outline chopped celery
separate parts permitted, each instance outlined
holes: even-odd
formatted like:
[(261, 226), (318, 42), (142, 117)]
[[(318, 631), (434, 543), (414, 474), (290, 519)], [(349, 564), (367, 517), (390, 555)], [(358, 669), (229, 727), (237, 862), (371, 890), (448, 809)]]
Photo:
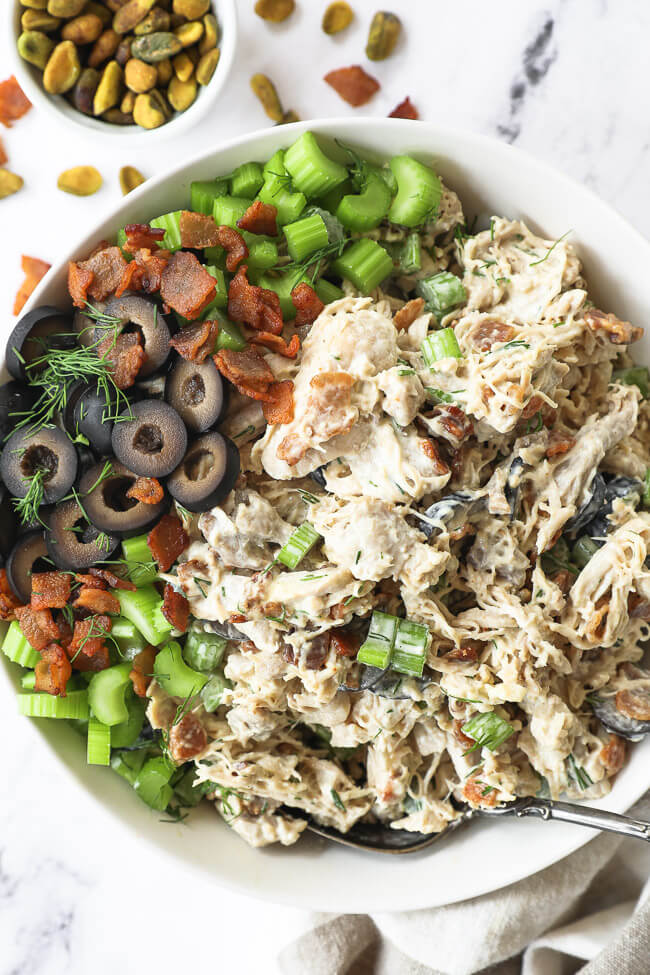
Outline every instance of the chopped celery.
[(466, 300), (467, 295), (464, 287), (459, 278), (449, 272), (444, 271), (420, 280), (416, 287), (416, 293), (424, 299), (428, 310), (432, 312), (438, 321), (455, 308)]
[(406, 239), (401, 247), (399, 255), (399, 270), (406, 274), (411, 274), (421, 269), (421, 248), (420, 237), (416, 232), (408, 235)]
[(356, 232), (365, 232), (379, 225), (381, 221), (388, 211), (391, 201), (391, 193), (382, 177), (371, 166), (364, 166), (360, 181), (360, 193), (344, 195), (336, 210), (336, 216), (347, 229)]
[(120, 617), (113, 620), (111, 631), (111, 639), (115, 641), (119, 647), (120, 655), (126, 660), (132, 660), (139, 651), (143, 650), (146, 644), (144, 639), (133, 623), (124, 618)]
[(168, 784), (174, 772), (174, 766), (165, 758), (161, 756), (151, 758), (144, 762), (133, 784), (135, 790), (143, 801), (152, 808), (159, 811), (165, 811), (173, 795), (173, 788)]
[[(29, 671), (21, 676), (21, 687), (26, 690), (33, 690), (35, 687), (36, 676), (34, 671)], [(69, 687), (69, 681), (68, 684)]]
[(647, 367), (637, 366), (630, 367), (613, 371), (611, 381), (627, 385), (635, 385), (639, 388), (644, 399), (650, 398), (650, 375)]
[(388, 219), (393, 223), (409, 227), (416, 227), (434, 218), (442, 196), (442, 185), (436, 173), (429, 167), (406, 155), (394, 156), (390, 161), (390, 168), (397, 182), (397, 192), (388, 211)]
[(180, 218), (182, 210), (167, 213), (155, 218), (150, 221), (150, 226), (156, 228), (163, 228), (165, 231), (165, 236), (161, 242), (162, 247), (171, 251), (175, 251), (181, 249)]
[(148, 749), (143, 748), (131, 751), (113, 752), (110, 761), (110, 766), (132, 786), (133, 786), (142, 767), (146, 758)]
[(175, 697), (188, 698), (198, 693), (208, 680), (207, 676), (189, 667), (183, 659), (180, 643), (173, 641), (164, 646), (156, 656), (154, 663), (154, 672), (159, 683), (168, 694)]
[(347, 177), (345, 181), (339, 184), (319, 198), (319, 203), (324, 209), (333, 214), (335, 213), (338, 206), (345, 195), (354, 192), (354, 187), (350, 179)]
[(115, 748), (131, 747), (137, 740), (141, 732), (144, 723), (147, 701), (136, 696), (132, 688), (127, 687), (125, 699), (128, 715), (126, 720), (111, 727), (111, 745)]
[(219, 323), (219, 329), (217, 337), (216, 346), (217, 350), (224, 349), (231, 349), (239, 351), (245, 348), (247, 343), (238, 325), (230, 320), (223, 314), (219, 314), (214, 317)]
[(311, 254), (327, 246), (328, 242), (327, 228), (323, 219), (319, 214), (313, 214), (309, 216), (302, 217), (297, 221), (284, 226), (283, 230), (290, 256), (296, 262), (301, 262)]
[(110, 765), (111, 743), (111, 728), (91, 715), (88, 722), (87, 737), (87, 763), (90, 764), (107, 766)]
[(459, 346), (454, 332), (452, 328), (444, 328), (442, 330), (428, 334), (424, 339), (421, 346), (421, 351), (426, 365), (430, 368), (437, 362), (443, 359), (450, 358), (462, 358), (462, 353)]
[(187, 634), (183, 649), (183, 656), (187, 664), (196, 671), (210, 671), (216, 669), (221, 662), (228, 641), (217, 634), (200, 630), (193, 627)]
[(190, 207), (192, 211), (208, 215), (212, 215), (214, 202), (215, 198), (228, 193), (228, 188), (229, 184), (228, 179), (217, 178), (209, 181), (192, 181), (190, 188)]
[(211, 313), (213, 308), (226, 308), (228, 299), (228, 291), (223, 270), (215, 265), (206, 265), (205, 270), (215, 279), (216, 285), (216, 295), (212, 302), (204, 309), (201, 315), (202, 320), (212, 319)]
[(199, 782), (195, 782), (196, 773), (196, 769), (193, 767), (184, 772), (178, 780), (174, 782), (173, 786), (175, 799), (184, 807), (195, 807), (208, 792), (214, 789), (214, 783)]
[(222, 704), (223, 695), (225, 690), (233, 686), (221, 673), (217, 673), (211, 676), (200, 692), (203, 705), (206, 711), (213, 712)]
[(96, 718), (108, 726), (120, 724), (128, 720), (129, 714), (125, 698), (127, 689), (132, 686), (129, 678), (129, 674), (132, 668), (131, 662), (124, 662), (93, 674), (88, 686), (88, 701)]
[(368, 634), (357, 655), (357, 660), (362, 663), (382, 669), (389, 667), (399, 619), (395, 616), (378, 611), (373, 611)]
[(263, 171), (264, 183), (258, 194), (259, 199), (263, 202), (274, 205), (277, 210), (277, 222), (279, 226), (296, 220), (306, 205), (306, 199), (303, 193), (293, 191), (290, 185), (291, 181), (284, 164), (284, 150), (278, 150), (265, 165)]
[(88, 701), (88, 692), (84, 690), (71, 691), (64, 697), (59, 697), (44, 693), (29, 693), (17, 695), (19, 712), (24, 716), (64, 719), (87, 719), (89, 714)]
[(476, 742), (475, 747), (485, 747), (494, 752), (514, 733), (514, 729), (510, 723), (501, 717), (495, 712), (488, 712), (475, 715), (462, 725), (462, 732)]
[(318, 296), (325, 305), (344, 297), (344, 292), (340, 288), (324, 278), (319, 278), (314, 285), (315, 290)]
[(40, 654), (35, 650), (31, 646), (23, 635), (17, 620), (13, 620), (9, 626), (4, 638), (2, 645), (2, 652), (13, 662), (21, 666), (34, 668), (40, 659)]
[(427, 653), (429, 640), (429, 632), (427, 627), (406, 619), (401, 619), (398, 624), (391, 659), (391, 667), (401, 673), (421, 678)]
[(248, 197), (253, 198), (263, 185), (264, 181), (262, 166), (256, 162), (248, 162), (240, 165), (233, 171), (230, 182), (230, 191), (233, 196)]
[(601, 546), (589, 536), (585, 535), (579, 538), (573, 545), (571, 553), (572, 560), (582, 571)]
[(242, 236), (249, 250), (249, 255), (245, 263), (251, 268), (265, 269), (273, 266), (277, 263), (278, 257), (277, 245), (270, 238), (240, 230), (237, 226), (237, 221), (242, 217), (253, 201), (245, 198), (230, 196), (221, 196), (215, 200), (213, 213), (216, 223), (237, 229)]
[(218, 226), (224, 225), (232, 228), (237, 229), (237, 222), (244, 214), (253, 201), (251, 199), (227, 195), (223, 195), (215, 198), (213, 209), (213, 217)]
[(121, 614), (133, 623), (150, 645), (158, 646), (167, 637), (171, 629), (171, 624), (163, 617), (161, 612), (162, 600), (153, 586), (147, 585), (134, 592), (123, 590), (113, 590), (120, 603)]
[(154, 580), (159, 572), (147, 543), (147, 533), (122, 540), (123, 555), (126, 561), (129, 578), (135, 585), (142, 586)]
[(366, 294), (378, 286), (393, 270), (393, 263), (389, 254), (375, 241), (368, 238), (362, 238), (355, 241), (344, 250), (341, 256), (334, 261), (332, 267), (335, 273), (348, 280), (361, 292)]
[(286, 566), (291, 569), (295, 569), (303, 558), (313, 547), (318, 542), (321, 537), (309, 522), (303, 522), (299, 527), (294, 530), (289, 538), (277, 554), (277, 560)]
[(314, 215), (319, 215), (325, 224), (327, 231), (328, 243), (333, 244), (338, 243), (346, 238), (347, 234), (343, 225), (335, 215), (327, 210), (319, 206), (312, 205), (304, 212), (303, 216), (306, 217)]
[(291, 177), (294, 186), (308, 198), (317, 198), (322, 196), (347, 178), (347, 169), (341, 164), (331, 159), (322, 151), (314, 134), (306, 131), (286, 150), (284, 157), (284, 165)]

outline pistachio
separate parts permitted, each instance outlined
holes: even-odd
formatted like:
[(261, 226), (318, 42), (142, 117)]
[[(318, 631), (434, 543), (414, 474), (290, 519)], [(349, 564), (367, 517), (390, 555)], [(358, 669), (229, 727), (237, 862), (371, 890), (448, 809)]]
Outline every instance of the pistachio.
[(147, 63), (136, 58), (132, 58), (127, 63), (124, 69), (124, 79), (127, 86), (132, 91), (136, 93), (143, 93), (148, 91), (156, 85), (157, 79), (157, 71), (155, 66)]
[(75, 85), (72, 94), (72, 101), (75, 108), (87, 115), (93, 116), (93, 106), (94, 98), (101, 76), (99, 70), (92, 68), (85, 68), (81, 73), (78, 80)]
[(118, 11), (129, 0), (103, 0), (107, 8), (114, 13)]
[(77, 46), (89, 44), (95, 41), (101, 35), (103, 26), (102, 22), (98, 16), (94, 14), (85, 14), (68, 21), (64, 26), (61, 32), (62, 39), (74, 42)]
[(257, 0), (254, 9), (256, 14), (263, 19), (271, 22), (278, 23), (283, 21), (289, 17), (293, 12), (295, 8), (295, 0)]
[(157, 74), (157, 84), (160, 86), (166, 86), (171, 79), (173, 72), (172, 63), (170, 59), (164, 59), (156, 64)]
[(40, 10), (44, 10), (47, 8), (48, 0), (21, 0), (22, 6), (32, 9)]
[(25, 31), (18, 37), (17, 44), (17, 49), (20, 56), (26, 61), (42, 70), (44, 70), (54, 46), (54, 42), (44, 33), (40, 31), (32, 30), (30, 31)]
[(17, 175), (4, 168), (0, 168), (0, 199), (3, 199), (19, 191), (24, 184), (23, 179)]
[(211, 14), (206, 14), (202, 19), (204, 29), (204, 33), (199, 43), (198, 49), (201, 56), (217, 46), (219, 39), (219, 28), (217, 20), (215, 16)]
[(370, 60), (377, 61), (385, 59), (391, 55), (397, 43), (401, 30), (401, 22), (395, 14), (381, 11), (374, 15), (370, 26), (366, 48), (366, 55)]
[(119, 33), (124, 34), (129, 32), (144, 19), (154, 5), (157, 0), (128, 0), (115, 14), (113, 20), (113, 29)]
[(354, 18), (354, 12), (348, 3), (343, 0), (339, 0), (339, 2), (330, 3), (323, 16), (322, 23), (322, 28), (325, 33), (329, 35), (333, 35), (339, 33), (347, 28), (351, 23)]
[(75, 17), (80, 14), (85, 5), (86, 0), (48, 0), (47, 5), (47, 12), (54, 17), (69, 18)]
[(120, 98), (123, 80), (123, 70), (114, 60), (109, 62), (105, 67), (94, 98), (93, 108), (94, 115), (99, 116), (117, 104)]
[(134, 121), (143, 128), (148, 129), (154, 129), (165, 123), (167, 119), (167, 114), (162, 103), (162, 95), (155, 89), (147, 93), (137, 95), (135, 102), (133, 114)]
[(116, 51), (121, 40), (120, 35), (110, 28), (100, 35), (94, 44), (87, 61), (88, 66), (93, 67), (97, 67), (105, 61), (112, 57)]
[(182, 47), (185, 48), (195, 44), (202, 38), (204, 30), (203, 22), (199, 21), (192, 21), (181, 25), (174, 30), (174, 35), (180, 42)]
[(203, 86), (207, 85), (212, 78), (216, 69), (220, 56), (220, 52), (219, 47), (205, 53), (201, 58), (196, 68), (196, 79), (199, 84)]
[(47, 11), (25, 10), (21, 17), (21, 26), (24, 31), (37, 30), (47, 32), (55, 30), (59, 27), (61, 22), (59, 18), (52, 17)]
[(186, 22), (186, 19), (181, 15), (174, 13), (170, 13), (170, 23), (171, 29), (174, 29)]
[(172, 63), (174, 72), (177, 78), (181, 81), (186, 81), (192, 74), (194, 70), (194, 64), (186, 52), (182, 51), (172, 59)]
[(148, 63), (155, 63), (171, 57), (180, 52), (182, 45), (178, 37), (169, 32), (154, 32), (154, 33), (138, 37), (132, 44), (132, 55)]
[(124, 96), (119, 107), (120, 111), (124, 114), (132, 114), (136, 96), (135, 92), (129, 90)]
[(126, 63), (131, 59), (131, 46), (133, 39), (132, 37), (124, 37), (120, 42), (115, 52), (114, 58), (121, 67), (125, 67)]
[(111, 124), (125, 126), (134, 124), (133, 114), (124, 114), (119, 108), (115, 107), (110, 109), (101, 116), (101, 119)]
[(119, 176), (119, 180), (123, 195), (126, 195), (143, 183), (146, 179), (135, 167), (129, 166), (125, 166), (120, 169)]
[(210, 10), (210, 0), (173, 0), (172, 7), (175, 14), (182, 16), (189, 21), (196, 20), (200, 18)]
[(84, 13), (87, 14), (92, 13), (99, 17), (102, 22), (104, 28), (110, 25), (112, 20), (111, 12), (105, 4), (89, 0), (84, 8)]
[(183, 112), (189, 108), (196, 98), (197, 94), (197, 83), (191, 78), (184, 82), (180, 81), (175, 75), (171, 80), (168, 87), (167, 92), (168, 101), (175, 110), (179, 112)]
[(148, 34), (159, 31), (169, 31), (170, 27), (170, 17), (168, 12), (156, 6), (149, 13), (134, 29), (134, 34), (139, 35)]
[(50, 56), (45, 67), (43, 77), (43, 84), (46, 91), (50, 94), (63, 94), (73, 87), (80, 75), (81, 68), (76, 47), (71, 41), (63, 41), (56, 46)]
[(283, 110), (275, 87), (270, 79), (265, 74), (257, 73), (251, 77), (250, 84), (253, 91), (260, 101), (268, 117), (277, 122), (283, 121)]
[(64, 192), (79, 196), (87, 196), (92, 195), (99, 190), (103, 182), (102, 177), (98, 170), (92, 166), (77, 166), (63, 172), (59, 176), (57, 182), (57, 187)]

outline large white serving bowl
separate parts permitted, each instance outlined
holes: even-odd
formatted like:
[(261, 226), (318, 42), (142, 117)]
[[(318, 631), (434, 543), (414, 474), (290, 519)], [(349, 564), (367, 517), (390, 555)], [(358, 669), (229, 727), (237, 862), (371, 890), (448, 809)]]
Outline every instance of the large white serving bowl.
[[(34, 725), (77, 785), (71, 784), (70, 809), (74, 807), (74, 787), (87, 790), (114, 815), (162, 854), (173, 856), (188, 872), (200, 871), (221, 885), (276, 902), (337, 912), (392, 911), (430, 907), (465, 899), (505, 886), (552, 864), (586, 843), (594, 834), (588, 829), (554, 823), (505, 820), (465, 827), (441, 845), (421, 854), (398, 857), (359, 853), (305, 836), (295, 847), (253, 850), (230, 831), (209, 806), (196, 811), (186, 826), (161, 825), (159, 813), (151, 812), (119, 777), (107, 769), (86, 766), (85, 750), (78, 736), (62, 722), (38, 719)], [(467, 215), (496, 214), (522, 219), (551, 239), (571, 230), (597, 305), (643, 325), (650, 300), (650, 245), (621, 217), (589, 191), (518, 150), (488, 138), (420, 122), (389, 119), (357, 118), (301, 123), (270, 129), (218, 146), (160, 178), (149, 181), (126, 198), (104, 222), (96, 226), (61, 259), (36, 290), (25, 310), (42, 303), (68, 305), (66, 274), (68, 260), (84, 257), (102, 239), (109, 239), (127, 222), (139, 222), (188, 204), (190, 181), (226, 174), (242, 161), (267, 159), (277, 148), (287, 146), (306, 128), (379, 155), (409, 152), (431, 161), (449, 186), (459, 193)], [(650, 741), (633, 747), (630, 760), (617, 778), (611, 794), (596, 805), (623, 813), (650, 785)], [(12, 695), (18, 687), (18, 668), (3, 659), (2, 708), (16, 707)], [(650, 346), (646, 337), (634, 347), (639, 361), (650, 362)], [(102, 836), (107, 855), (111, 855), (110, 836)]]

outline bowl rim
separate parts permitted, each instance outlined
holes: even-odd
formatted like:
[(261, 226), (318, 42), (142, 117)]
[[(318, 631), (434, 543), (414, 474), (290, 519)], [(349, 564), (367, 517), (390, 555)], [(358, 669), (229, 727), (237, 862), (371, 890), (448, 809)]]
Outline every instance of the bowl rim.
[[(418, 132), (418, 142), (426, 141), (432, 157), (455, 141), (470, 146), (476, 159), (481, 159), (483, 150), (492, 155), (497, 163), (510, 167), (520, 161), (532, 179), (549, 180), (564, 192), (582, 200), (586, 208), (606, 215), (614, 230), (618, 227), (650, 260), (650, 243), (609, 204), (598, 197), (596, 193), (525, 151), (489, 136), (455, 127), (419, 121), (366, 117), (336, 117), (294, 123), (276, 128), (266, 128), (238, 136), (192, 155), (169, 171), (149, 180), (101, 216), (100, 227), (118, 223), (133, 206), (167, 182), (172, 182), (196, 166), (264, 138), (288, 144), (306, 129), (327, 136), (344, 131), (347, 138), (363, 140), (364, 132), (370, 132), (373, 140), (378, 141), (382, 131), (402, 130), (407, 142), (409, 132)], [(147, 829), (138, 831), (138, 838), (145, 839), (149, 847), (175, 860), (185, 869), (210, 878), (211, 882), (255, 898), (296, 907), (340, 912), (416, 910), (451, 903), (478, 896), (512, 884), (559, 861), (588, 842), (595, 835), (585, 828), (571, 827), (570, 839), (560, 844), (549, 841), (548, 851), (533, 870), (521, 865), (514, 856), (505, 864), (498, 882), (481, 880), (468, 892), (431, 900), (433, 894), (411, 889), (407, 895), (400, 894), (398, 904), (387, 905), (382, 891), (365, 890), (363, 904), (343, 887), (336, 901), (313, 892), (259, 889), (233, 872), (216, 874), (207, 866), (162, 843)], [(68, 776), (123, 830), (136, 831), (136, 817), (120, 802), (107, 801), (58, 751), (43, 722), (32, 720), (38, 734)], [(98, 237), (99, 229), (94, 229), (77, 241), (42, 280), (24, 308), (23, 315), (38, 304), (44, 291), (62, 277), (67, 263), (86, 253)], [(610, 795), (596, 803), (600, 807), (622, 812), (646, 791), (642, 782), (638, 790), (627, 788), (627, 799), (616, 795), (616, 784)], [(647, 767), (650, 762), (650, 740), (635, 746), (635, 754), (642, 754)], [(3, 661), (4, 676), (0, 680), (14, 693), (9, 661)], [(264, 870), (274, 852), (257, 851), (260, 872)], [(498, 824), (481, 822), (474, 829), (486, 832)], [(542, 824), (522, 823), (518, 829)], [(284, 848), (277, 855), (288, 855)], [(448, 842), (456, 843), (458, 834)]]
[(83, 114), (67, 103), (63, 97), (50, 95), (44, 91), (36, 76), (38, 69), (22, 59), (18, 53), (16, 41), (20, 31), (20, 16), (24, 11), (19, 0), (15, 0), (5, 5), (4, 12), (7, 18), (7, 35), (10, 39), (9, 44), (10, 69), (14, 73), (25, 93), (34, 106), (43, 109), (50, 118), (73, 125), (79, 135), (115, 142), (125, 147), (137, 148), (177, 136), (197, 124), (224, 89), (232, 69), (238, 42), (238, 21), (236, 0), (212, 0), (221, 30), (219, 46), (221, 53), (215, 72), (209, 83), (201, 87), (193, 104), (184, 112), (174, 114), (168, 122), (155, 129), (146, 130), (137, 125), (121, 126), (105, 122)]

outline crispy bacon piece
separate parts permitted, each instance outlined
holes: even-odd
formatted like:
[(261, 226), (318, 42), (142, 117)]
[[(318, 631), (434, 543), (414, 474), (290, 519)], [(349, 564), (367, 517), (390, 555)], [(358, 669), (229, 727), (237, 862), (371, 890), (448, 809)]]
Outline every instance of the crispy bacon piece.
[(248, 248), (241, 234), (233, 228), (221, 224), (217, 229), (217, 238), (218, 244), (224, 248), (227, 253), (226, 260), (226, 269), (230, 272), (234, 272), (237, 268), (241, 261), (247, 258), (249, 254)]
[(549, 459), (566, 453), (576, 445), (576, 439), (558, 431), (551, 434), (551, 439), (549, 445), (546, 450), (546, 457)]
[(169, 749), (171, 756), (175, 763), (182, 764), (194, 758), (204, 750), (207, 744), (207, 734), (197, 716), (191, 712), (186, 712), (179, 720), (173, 724), (169, 732)]
[(367, 103), (370, 99), (380, 88), (379, 82), (365, 71), (359, 64), (327, 72), (323, 80), (328, 84), (349, 104), (354, 107), (359, 107)]
[(434, 408), (434, 415), (439, 417), (442, 425), (445, 430), (453, 440), (460, 443), (472, 434), (473, 430), (473, 424), (471, 419), (457, 406), (453, 404), (440, 404)]
[(5, 568), (0, 569), (0, 619), (7, 621), (12, 621), (15, 617), (15, 608), (20, 605), (20, 601), (15, 595), (9, 583)]
[(459, 647), (455, 647), (444, 655), (444, 660), (457, 660), (463, 662), (476, 662), (479, 658), (479, 652), (482, 648), (480, 641), (468, 640), (460, 645)]
[(83, 586), (73, 604), (75, 608), (88, 610), (94, 614), (107, 614), (118, 615), (120, 611), (120, 603), (116, 596), (102, 588)]
[(164, 590), (162, 612), (165, 617), (171, 625), (182, 632), (187, 630), (190, 608), (189, 602), (183, 594), (176, 591), (170, 584), (166, 584)]
[(74, 306), (81, 309), (85, 309), (87, 298), (87, 293), (93, 279), (93, 273), (89, 268), (80, 266), (81, 264), (74, 262), (69, 262), (68, 269), (68, 290), (73, 302)]
[(243, 230), (255, 234), (271, 236), (275, 236), (278, 234), (277, 223), (277, 209), (274, 205), (255, 200), (247, 209), (244, 214), (237, 222), (237, 226)]
[(475, 348), (484, 352), (490, 350), (494, 344), (501, 343), (505, 343), (511, 340), (515, 333), (514, 329), (511, 325), (495, 320), (485, 320), (480, 322), (472, 332), (472, 342)]
[(146, 693), (149, 685), (153, 677), (153, 669), (157, 648), (148, 645), (142, 650), (136, 654), (133, 660), (133, 667), (129, 674), (135, 694), (142, 698), (146, 697)]
[(85, 586), (90, 588), (105, 589), (109, 588), (108, 584), (100, 578), (97, 578), (89, 573), (75, 573), (75, 582), (82, 586)]
[(177, 251), (170, 258), (162, 272), (161, 278), (160, 293), (165, 304), (189, 320), (196, 318), (207, 304), (214, 299), (216, 291), (214, 278), (204, 269), (194, 254), (184, 251)]
[(615, 699), (616, 709), (626, 716), (635, 720), (644, 721), (650, 721), (650, 691), (646, 688), (636, 688), (623, 690), (618, 692)]
[(274, 376), (265, 359), (256, 349), (248, 348), (240, 351), (225, 349), (220, 351), (213, 357), (218, 370), (244, 395), (257, 400), (270, 402), (273, 398), (268, 389), (274, 381)]
[(49, 263), (34, 257), (23, 255), (21, 258), (21, 264), (25, 277), (16, 294), (13, 307), (13, 314), (18, 315), (33, 292), (40, 281), (51, 267)]
[(599, 755), (601, 761), (609, 775), (614, 775), (621, 769), (625, 761), (626, 755), (626, 744), (624, 740), (613, 733), (609, 738), (608, 742), (602, 748)]
[(288, 345), (281, 335), (275, 335), (269, 332), (255, 332), (250, 340), (252, 344), (261, 345), (280, 355), (292, 359), (296, 357), (300, 347), (300, 340), (297, 334), (293, 334)]
[(0, 83), (0, 121), (5, 127), (10, 128), (13, 122), (24, 116), (32, 106), (31, 103), (22, 90), (15, 77), (13, 75)]
[(32, 588), (31, 599), (31, 608), (35, 610), (62, 608), (67, 604), (71, 590), (71, 579), (67, 573), (52, 571), (51, 572), (33, 573), (31, 579)]
[(411, 101), (409, 96), (406, 96), (404, 100), (397, 105), (389, 115), (390, 118), (399, 118), (417, 120), (420, 118), (418, 110)]
[(97, 672), (107, 668), (110, 664), (109, 650), (104, 638), (110, 633), (112, 625), (110, 617), (106, 615), (96, 615), (75, 622), (73, 636), (66, 650), (74, 669), (84, 672)]
[(420, 446), (424, 453), (432, 460), (434, 467), (434, 474), (441, 476), (450, 473), (450, 468), (443, 459), (441, 455), (436, 441), (430, 438), (425, 438), (419, 441)]
[(182, 328), (170, 340), (170, 345), (186, 360), (202, 363), (214, 350), (219, 328), (219, 322), (215, 320), (207, 320), (193, 323)]
[(103, 340), (97, 347), (97, 352), (99, 356), (104, 358), (109, 365), (115, 385), (120, 389), (125, 389), (132, 386), (145, 360), (145, 354), (142, 344), (142, 338), (138, 332), (119, 334), (115, 340), (112, 335)]
[(147, 537), (147, 544), (161, 571), (167, 572), (179, 556), (189, 544), (189, 537), (178, 518), (169, 514), (165, 514), (158, 523), (149, 533)]
[(465, 749), (472, 748), (476, 744), (474, 740), (465, 734), (462, 729), (463, 721), (459, 719), (454, 719), (453, 724), (453, 734), (456, 739)]
[(488, 786), (474, 776), (466, 781), (463, 790), (463, 798), (467, 800), (471, 805), (478, 806), (495, 807), (497, 799), (497, 794), (495, 789)]
[(219, 242), (219, 236), (217, 226), (212, 216), (185, 210), (181, 214), (179, 222), (181, 246), (185, 248), (198, 249), (217, 246)]
[(409, 300), (402, 308), (396, 312), (393, 318), (393, 324), (398, 331), (409, 328), (412, 323), (423, 313), (425, 304), (424, 299), (420, 297)]
[(15, 611), (22, 633), (33, 648), (38, 651), (42, 650), (50, 643), (59, 640), (59, 630), (49, 609), (36, 610), (29, 606), (16, 606)]
[(164, 491), (163, 487), (157, 479), (153, 477), (149, 477), (139, 476), (126, 493), (127, 497), (132, 498), (145, 504), (159, 504), (163, 499), (164, 495)]
[(344, 628), (335, 628), (330, 633), (330, 646), (334, 651), (337, 657), (355, 658), (361, 644), (361, 635)]
[(135, 252), (135, 257), (127, 265), (123, 273), (119, 284), (115, 291), (115, 297), (119, 297), (127, 291), (143, 291), (148, 294), (156, 293), (160, 288), (162, 273), (167, 264), (170, 254), (168, 250), (158, 250), (154, 252), (147, 248), (141, 248)]
[(104, 568), (90, 567), (89, 574), (97, 580), (101, 580), (106, 583), (111, 587), (131, 591), (136, 591), (137, 587), (134, 583), (117, 575), (108, 569)]
[(295, 321), (296, 327), (311, 324), (316, 320), (323, 310), (325, 306), (313, 288), (305, 282), (301, 282), (292, 289), (291, 294), (292, 301), (297, 310)]
[(51, 643), (41, 651), (41, 658), (34, 668), (35, 676), (34, 691), (47, 693), (51, 695), (65, 697), (67, 683), (72, 674), (72, 668), (69, 660), (63, 648), (55, 643)]
[(521, 415), (523, 419), (529, 419), (539, 412), (545, 404), (545, 401), (538, 395), (533, 395), (526, 406), (524, 408)]
[(247, 277), (247, 265), (242, 265), (230, 282), (228, 294), (228, 315), (233, 321), (242, 322), (259, 331), (268, 332), (278, 335), (282, 332), (283, 323), (279, 297), (275, 292), (249, 284)]
[(8, 157), (6, 152), (4, 146), (2, 139), (0, 139), (0, 166), (4, 166), (8, 161)]
[(123, 246), (123, 250), (131, 254), (135, 254), (139, 249), (144, 248), (153, 251), (157, 249), (160, 242), (164, 239), (165, 233), (164, 228), (152, 228), (149, 224), (136, 223), (125, 225), (126, 242)]
[(621, 345), (630, 344), (640, 339), (643, 334), (643, 328), (621, 320), (611, 313), (606, 313), (598, 309), (592, 308), (585, 313), (584, 320), (587, 325), (592, 331), (605, 333), (612, 344)]
[(78, 262), (79, 267), (91, 272), (93, 277), (86, 293), (95, 300), (103, 300), (111, 294), (118, 288), (127, 265), (126, 261), (119, 247), (115, 246), (107, 246), (93, 253), (86, 261)]
[(292, 422), (294, 415), (294, 404), (293, 393), (294, 385), (291, 380), (271, 383), (268, 392), (272, 399), (261, 403), (264, 416), (268, 424), (272, 425)]

